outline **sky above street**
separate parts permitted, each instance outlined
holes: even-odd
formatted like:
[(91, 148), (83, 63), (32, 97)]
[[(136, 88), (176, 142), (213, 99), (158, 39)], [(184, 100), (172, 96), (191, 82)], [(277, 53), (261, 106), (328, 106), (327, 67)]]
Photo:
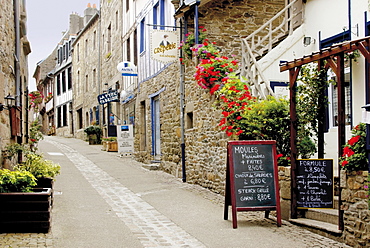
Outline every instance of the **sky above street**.
[(32, 52), (28, 55), (29, 77), (29, 90), (32, 91), (36, 89), (35, 82), (33, 76), (37, 63), (42, 60), (47, 58), (48, 56), (58, 44), (62, 37), (62, 32), (69, 30), (69, 14), (76, 13), (83, 17), (84, 11), (89, 3), (99, 6), (99, 0), (45, 0), (26, 0), (27, 22), (27, 37), (30, 42)]

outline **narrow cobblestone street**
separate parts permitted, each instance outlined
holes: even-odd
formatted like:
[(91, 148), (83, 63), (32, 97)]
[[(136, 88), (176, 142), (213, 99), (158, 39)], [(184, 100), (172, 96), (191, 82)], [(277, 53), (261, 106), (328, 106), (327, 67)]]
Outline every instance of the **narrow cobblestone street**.
[(207, 247), (215, 248), (226, 247), (350, 247), (341, 243), (313, 233), (284, 221), (282, 227), (277, 227), (274, 217), (265, 220), (263, 212), (248, 212), (238, 213), (238, 228), (233, 230), (230, 217), (228, 221), (223, 220), (223, 196), (216, 194), (196, 185), (188, 184), (164, 172), (145, 170), (140, 163), (128, 158), (119, 158), (116, 153), (101, 151), (101, 145), (89, 146), (85, 141), (56, 137), (46, 137), (39, 145), (39, 151), (43, 152), (46, 158), (60, 163), (62, 170), (55, 183), (51, 231), (46, 234), (0, 234), (0, 247), (54, 247), (58, 248), (71, 247), (101, 248), (108, 247)]

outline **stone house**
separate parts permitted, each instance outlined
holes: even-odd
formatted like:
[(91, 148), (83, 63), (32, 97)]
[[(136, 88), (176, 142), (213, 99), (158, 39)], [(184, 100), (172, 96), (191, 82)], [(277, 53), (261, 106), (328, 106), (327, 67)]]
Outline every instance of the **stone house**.
[(78, 34), (72, 44), (73, 53), (72, 54), (73, 57), (72, 62), (73, 66), (72, 79), (74, 83), (73, 86), (73, 118), (75, 121), (73, 125), (75, 137), (82, 139), (84, 139), (85, 135), (82, 129), (94, 123), (99, 124), (99, 120), (100, 108), (97, 103), (97, 96), (100, 92), (101, 86), (99, 78), (100, 64), (99, 47), (99, 13), (95, 6), (88, 6), (84, 14), (84, 27)]
[(56, 48), (47, 58), (37, 63), (33, 76), (36, 82), (37, 91), (41, 92), (44, 97), (43, 102), (40, 107), (40, 113), (39, 111), (41, 123), (41, 132), (46, 135), (51, 135), (55, 134), (54, 117), (55, 119), (54, 112), (54, 80), (53, 73), (56, 63)]
[[(2, 152), (6, 145), (10, 143), (28, 143), (29, 122), (30, 118), (28, 110), (28, 67), (27, 56), (31, 51), (30, 44), (27, 38), (27, 17), (25, 1), (15, 0), (3, 2), (0, 11), (0, 86), (0, 149)], [(0, 158), (0, 167), (3, 167), (3, 155), (1, 151)]]
[[(117, 70), (117, 66), (123, 59), (123, 51), (122, 53), (123, 45), (122, 37), (123, 27), (123, 18), (124, 14), (123, 1), (114, 0), (110, 1), (102, 1), (100, 8), (100, 16), (101, 14), (100, 25), (101, 31), (100, 36), (101, 76), (101, 94), (104, 93), (112, 92), (119, 93), (122, 89), (122, 78)], [(121, 109), (118, 101), (110, 102), (101, 105), (102, 113), (101, 117), (103, 129), (103, 136), (116, 136), (116, 125), (121, 123)]]
[[(221, 113), (216, 111), (212, 108), (213, 100), (206, 91), (200, 88), (193, 79), (195, 68), (195, 61), (190, 61), (181, 72), (180, 62), (168, 63), (157, 73), (146, 78), (140, 75), (140, 61), (139, 65), (139, 79), (140, 91), (137, 96), (136, 104), (135, 133), (135, 155), (138, 160), (145, 163), (160, 162), (160, 167), (165, 171), (182, 178), (186, 182), (195, 183), (219, 193), (223, 193), (226, 173), (226, 149), (229, 138), (219, 129), (218, 124)], [(251, 33), (261, 25), (272, 17), (284, 7), (285, 1), (259, 1), (251, 3), (247, 1), (202, 1), (198, 7), (198, 21), (200, 26), (204, 26), (207, 30), (207, 38), (222, 48), (222, 54), (229, 56), (233, 54), (241, 60), (241, 44), (240, 39)], [(184, 24), (184, 33), (194, 32), (195, 5), (186, 5), (182, 0), (176, 4), (177, 25)], [(183, 85), (180, 83), (183, 74)]]

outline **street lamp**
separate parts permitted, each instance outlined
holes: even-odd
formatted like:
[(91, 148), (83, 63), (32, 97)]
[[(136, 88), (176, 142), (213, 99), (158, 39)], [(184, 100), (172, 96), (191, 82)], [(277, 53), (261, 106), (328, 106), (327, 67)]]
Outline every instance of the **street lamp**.
[(9, 110), (10, 109), (11, 101), (15, 101), (15, 97), (10, 95), (11, 94), (7, 94), (9, 95), (4, 98), (6, 101), (6, 107), (4, 104), (0, 103), (0, 111), (3, 111), (5, 108)]

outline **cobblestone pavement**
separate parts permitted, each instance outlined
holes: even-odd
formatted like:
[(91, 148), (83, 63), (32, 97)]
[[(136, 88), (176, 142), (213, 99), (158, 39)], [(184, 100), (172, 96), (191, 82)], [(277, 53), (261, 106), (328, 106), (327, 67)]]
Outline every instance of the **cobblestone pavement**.
[[(52, 140), (46, 140), (56, 146), (72, 161), (76, 167), (91, 185), (110, 206), (116, 214), (130, 229), (144, 247), (195, 247), (199, 248), (206, 247), (198, 240), (158, 211), (138, 195), (131, 191), (87, 158), (68, 146)], [(351, 247), (338, 242), (311, 232), (307, 230), (284, 221), (282, 227), (277, 227), (274, 219), (261, 219), (261, 214), (256, 212), (238, 213), (238, 221), (246, 220), (250, 223), (256, 222), (257, 225), (267, 228), (274, 233), (287, 238), (295, 242), (299, 239), (303, 247)], [(11, 248), (22, 247), (54, 247), (53, 234), (52, 229), (50, 233), (44, 234), (0, 234), (0, 248), (11, 247)], [(224, 205), (224, 197), (220, 195), (213, 193), (199, 186), (190, 184), (185, 184), (168, 174), (160, 171), (151, 171), (157, 177), (175, 184), (190, 192), (201, 196), (220, 206)], [(129, 163), (138, 163), (127, 158), (123, 158)], [(287, 244), (286, 247), (292, 247)]]

